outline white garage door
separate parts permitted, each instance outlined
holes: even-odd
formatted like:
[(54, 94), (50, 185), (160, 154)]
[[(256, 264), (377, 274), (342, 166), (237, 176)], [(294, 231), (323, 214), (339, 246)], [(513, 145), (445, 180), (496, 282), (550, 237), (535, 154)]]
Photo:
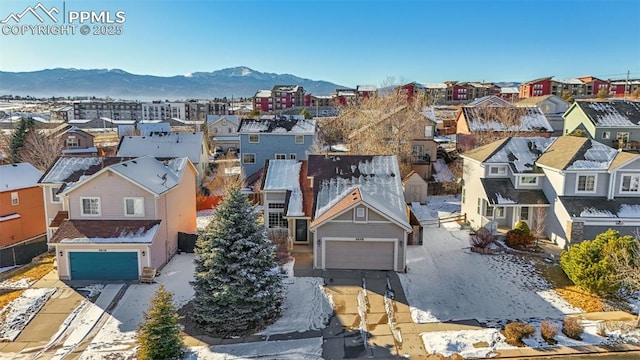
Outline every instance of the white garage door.
[(394, 270), (394, 241), (340, 241), (332, 240), (330, 241), (324, 241), (325, 251), (325, 268), (330, 269), (352, 269), (375, 270)]

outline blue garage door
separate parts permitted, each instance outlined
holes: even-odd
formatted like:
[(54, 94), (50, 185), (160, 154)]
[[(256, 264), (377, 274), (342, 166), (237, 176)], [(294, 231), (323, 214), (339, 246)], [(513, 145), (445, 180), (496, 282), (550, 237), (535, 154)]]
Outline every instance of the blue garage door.
[(135, 280), (139, 278), (138, 269), (138, 257), (137, 252), (69, 252), (71, 280)]

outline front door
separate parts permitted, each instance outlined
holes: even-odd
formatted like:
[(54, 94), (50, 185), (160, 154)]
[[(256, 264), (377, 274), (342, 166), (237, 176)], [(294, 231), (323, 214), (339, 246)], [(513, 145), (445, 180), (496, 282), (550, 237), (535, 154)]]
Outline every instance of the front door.
[(520, 207), (518, 221), (521, 221), (527, 223), (529, 226), (530, 222), (530, 208), (528, 207)]
[(308, 232), (307, 225), (308, 223), (306, 219), (296, 219), (295, 222), (296, 235), (295, 236), (295, 242), (303, 243), (307, 243), (308, 241)]

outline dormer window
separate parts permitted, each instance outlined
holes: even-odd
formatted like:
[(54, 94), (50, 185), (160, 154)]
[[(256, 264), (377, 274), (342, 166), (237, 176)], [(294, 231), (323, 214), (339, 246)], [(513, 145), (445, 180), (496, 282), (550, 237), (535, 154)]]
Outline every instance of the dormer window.
[(79, 142), (78, 138), (74, 135), (71, 135), (67, 137), (66, 142), (66, 146), (69, 147), (77, 147), (79, 146)]
[(519, 179), (519, 184), (522, 185), (537, 185), (538, 183), (538, 177), (536, 176), (520, 176)]
[(596, 188), (596, 175), (578, 175), (576, 185), (576, 193), (591, 193), (595, 192)]
[(491, 166), (489, 171), (491, 176), (503, 176), (507, 174), (507, 170), (506, 166)]

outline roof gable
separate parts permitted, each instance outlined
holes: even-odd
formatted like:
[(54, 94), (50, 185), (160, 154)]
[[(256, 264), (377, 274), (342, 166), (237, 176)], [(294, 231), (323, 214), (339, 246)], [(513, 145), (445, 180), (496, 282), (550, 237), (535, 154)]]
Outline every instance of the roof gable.
[(269, 160), (266, 169), (266, 176), (264, 177), (262, 191), (287, 191), (288, 195), (288, 203), (286, 216), (304, 216), (303, 197), (302, 191), (300, 185), (300, 176), (302, 165), (301, 161), (293, 160)]
[(501, 107), (513, 107), (513, 104), (497, 96), (493, 95), (488, 95), (475, 99), (466, 105), (470, 107), (482, 106)]
[(533, 137), (514, 137), (508, 139), (502, 146), (485, 160), (485, 163), (508, 163), (513, 173), (529, 173), (534, 172), (536, 160), (554, 143), (555, 138)]
[(501, 148), (508, 139), (509, 138), (504, 138), (482, 146), (461, 154), (462, 158), (467, 158), (481, 162), (483, 162), (491, 156), (497, 151)]
[(581, 109), (595, 126), (601, 126), (636, 127), (640, 126), (640, 102), (624, 100), (615, 100), (611, 101), (576, 101), (575, 105)]

